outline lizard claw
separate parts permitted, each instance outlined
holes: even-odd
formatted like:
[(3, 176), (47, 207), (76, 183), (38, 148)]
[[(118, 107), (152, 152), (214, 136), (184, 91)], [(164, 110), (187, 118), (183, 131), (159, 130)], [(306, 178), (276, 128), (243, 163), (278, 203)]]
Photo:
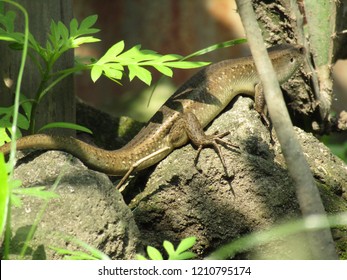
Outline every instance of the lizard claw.
[[(221, 138), (231, 133), (227, 132), (225, 133), (210, 135), (206, 135), (205, 141), (199, 145), (198, 149), (197, 154), (194, 161), (195, 166), (200, 173), (201, 171), (202, 170), (198, 168), (197, 165), (200, 154), (203, 148), (207, 147), (208, 146), (212, 146), (216, 152), (220, 159), (223, 166), (224, 171), (227, 178), (228, 178), (232, 177), (228, 174), (228, 170), (221, 150), (219, 145), (217, 144), (224, 144), (230, 146), (234, 148), (239, 148), (239, 147), (227, 141), (226, 141)], [(234, 196), (235, 196), (235, 192), (229, 180), (227, 180), (231, 190)]]
[(218, 132), (213, 133), (215, 134), (210, 135), (206, 135), (206, 136), (203, 141), (199, 144), (196, 158), (194, 159), (195, 166), (197, 166), (198, 160), (202, 149), (209, 146), (214, 148), (214, 149), (219, 157), (223, 166), (223, 168), (227, 177), (229, 177), (225, 161), (221, 150), (219, 145), (217, 144), (222, 144), (235, 148), (239, 149), (240, 148), (236, 145), (235, 145), (228, 141), (221, 139), (226, 136), (230, 134), (230, 132), (226, 132), (218, 134)]

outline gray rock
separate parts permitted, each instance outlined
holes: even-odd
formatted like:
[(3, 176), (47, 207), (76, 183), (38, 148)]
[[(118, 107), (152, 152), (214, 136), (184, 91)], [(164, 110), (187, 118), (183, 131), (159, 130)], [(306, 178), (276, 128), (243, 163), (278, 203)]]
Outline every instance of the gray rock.
[[(23, 187), (38, 186), (46, 186), (50, 191), (61, 172), (63, 175), (55, 190), (59, 197), (51, 200), (44, 212), (28, 251), (28, 258), (41, 259), (62, 259), (61, 255), (57, 254), (50, 246), (76, 251), (87, 251), (72, 242), (68, 242), (68, 238), (74, 237), (101, 251), (113, 259), (131, 259), (135, 257), (139, 233), (131, 212), (123, 200), (122, 196), (115, 188), (106, 175), (88, 169), (78, 160), (63, 152), (57, 151), (48, 151), (35, 158), (31, 161), (20, 165), (15, 171), (15, 177), (23, 182)], [(11, 244), (11, 257), (16, 258), (24, 240), (37, 214), (42, 208), (45, 202), (36, 198), (25, 196), (23, 200), (23, 208), (14, 208), (12, 215), (12, 228), (13, 236)]]
[[(140, 230), (143, 243), (161, 248), (163, 240), (178, 241), (189, 236), (197, 236), (197, 243), (193, 250), (202, 258), (220, 246), (247, 234), (269, 228), (276, 224), (300, 217), (300, 212), (292, 181), (287, 172), (277, 141), (272, 146), (269, 130), (263, 125), (257, 112), (252, 109), (253, 100), (240, 97), (231, 109), (222, 114), (208, 129), (207, 133), (230, 131), (229, 141), (239, 146), (240, 151), (222, 148), (229, 176), (226, 176), (219, 158), (213, 149), (204, 149), (201, 153), (196, 169), (194, 161), (197, 151), (189, 144), (181, 149), (176, 150), (158, 165), (147, 181), (145, 189), (131, 201), (130, 207), (134, 209), (135, 220)], [(297, 129), (299, 138), (313, 170), (318, 180), (324, 201), (329, 212), (347, 210), (346, 201), (342, 195), (346, 192), (347, 178), (346, 165), (330, 153), (328, 149), (311, 135)], [(239, 258), (307, 258), (306, 237), (297, 235), (293, 238), (279, 241), (257, 248), (246, 255), (240, 255)], [(322, 186), (326, 181), (333, 184)], [(135, 180), (137, 188), (141, 183)], [(333, 192), (339, 188), (340, 192)]]

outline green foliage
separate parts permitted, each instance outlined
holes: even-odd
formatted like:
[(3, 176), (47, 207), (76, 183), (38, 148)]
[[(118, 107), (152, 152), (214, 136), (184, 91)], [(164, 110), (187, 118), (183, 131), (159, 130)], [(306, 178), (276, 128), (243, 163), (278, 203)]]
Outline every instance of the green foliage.
[(18, 33), (14, 31), (14, 22), (16, 17), (16, 13), (12, 11), (8, 11), (8, 12), (1, 14), (0, 15), (0, 40), (11, 42), (16, 42), (22, 40), (23, 40), (23, 35), (22, 33)]
[[(48, 39), (45, 46), (41, 46), (32, 34), (29, 34), (29, 48), (33, 51), (33, 55), (37, 55), (41, 57), (43, 61), (41, 63), (34, 58), (42, 74), (46, 72), (44, 68), (47, 65), (48, 70), (52, 70), (51, 68), (57, 59), (64, 53), (70, 49), (75, 48), (83, 44), (97, 42), (101, 40), (90, 36), (83, 36), (88, 35), (98, 32), (100, 30), (90, 27), (95, 24), (97, 18), (96, 14), (88, 17), (82, 21), (80, 26), (75, 18), (70, 23), (70, 30), (60, 21), (59, 22), (51, 21), (50, 32), (48, 35)], [(11, 42), (10, 47), (16, 50), (22, 50), (24, 42), (24, 34), (19, 32), (14, 32), (14, 23), (16, 15), (13, 11), (9, 11), (4, 14), (0, 14), (0, 40), (8, 41)]]
[(91, 77), (94, 82), (98, 80), (102, 74), (115, 81), (119, 81), (123, 77), (124, 71), (124, 66), (128, 67), (130, 82), (136, 77), (148, 85), (150, 85), (152, 81), (152, 74), (143, 66), (151, 66), (164, 75), (172, 77), (173, 73), (172, 68), (181, 68), (183, 69), (201, 67), (210, 63), (204, 62), (190, 62), (182, 61), (183, 57), (175, 54), (161, 55), (154, 51), (150, 50), (141, 50), (141, 45), (136, 45), (127, 51), (123, 52), (125, 46), (124, 41), (120, 41), (111, 47), (97, 62), (92, 65)]
[(38, 132), (40, 132), (47, 129), (54, 128), (63, 128), (72, 129), (88, 133), (92, 134), (92, 131), (89, 129), (80, 125), (74, 124), (75, 123), (61, 122), (53, 122), (46, 125), (45, 125), (38, 130)]
[(239, 39), (236, 39), (223, 42), (219, 43), (209, 46), (208, 47), (195, 52), (189, 55), (184, 57), (183, 60), (187, 60), (188, 59), (196, 56), (200, 56), (210, 52), (215, 51), (220, 49), (230, 47), (239, 44), (246, 43), (247, 41), (247, 39), (243, 38)]
[(337, 144), (330, 143), (332, 144), (327, 144), (327, 145), (332, 152), (334, 154), (340, 158), (346, 163), (347, 163), (347, 142), (343, 143)]
[(22, 203), (20, 197), (21, 196), (30, 196), (38, 198), (47, 201), (54, 198), (58, 198), (60, 196), (56, 194), (57, 193), (51, 191), (47, 191), (44, 186), (40, 186), (27, 188), (20, 188), (21, 184), (21, 181), (19, 186), (18, 184), (15, 188), (12, 189), (11, 200), (11, 201), (13, 205), (18, 207), (22, 207)]
[(347, 142), (341, 143), (336, 143), (336, 142), (332, 136), (325, 135), (320, 138), (320, 141), (324, 143), (331, 151), (334, 154), (340, 158), (346, 163), (347, 163)]
[[(91, 69), (91, 77), (94, 82), (104, 75), (119, 84), (125, 73), (124, 68), (128, 68), (128, 75), (131, 82), (136, 77), (148, 85), (152, 83), (152, 74), (144, 67), (151, 66), (164, 75), (172, 77), (173, 73), (172, 68), (192, 68), (204, 66), (209, 63), (203, 62), (190, 62), (184, 61), (182, 56), (173, 54), (167, 55), (161, 55), (154, 51), (148, 50), (142, 50), (140, 45), (135, 46), (127, 51), (123, 52), (124, 48), (124, 41), (121, 41), (112, 46), (100, 59), (93, 63), (88, 64), (78, 63), (72, 68), (55, 71), (53, 66), (60, 57), (67, 51), (87, 43), (94, 43), (101, 40), (90, 35), (96, 33), (100, 30), (93, 27), (97, 20), (97, 16), (93, 15), (86, 18), (79, 24), (76, 19), (72, 19), (68, 26), (64, 25), (61, 21), (56, 22), (52, 20), (46, 43), (41, 45), (31, 33), (28, 34), (29, 57), (36, 65), (41, 75), (41, 81), (36, 92), (35, 100), (27, 100), (25, 117), (21, 116), (21, 120), (18, 123), (18, 127), (25, 130), (29, 129), (31, 134), (49, 128), (65, 128), (81, 130), (85, 132), (91, 131), (80, 126), (76, 126), (66, 123), (58, 122), (52, 123), (38, 129), (35, 126), (35, 118), (37, 105), (47, 93), (66, 77), (80, 71)], [(9, 42), (9, 46), (15, 50), (22, 50), (24, 45), (25, 39), (24, 33), (15, 31), (15, 23), (16, 15), (13, 11), (3, 12), (0, 12), (0, 40)], [(11, 122), (13, 107), (0, 108), (0, 145), (8, 141), (12, 133)], [(15, 136), (20, 138), (21, 134), (19, 130)], [(25, 103), (22, 103), (23, 110)]]
[[(27, 52), (29, 38), (28, 25), (28, 14), (22, 6), (10, 0), (1, 0), (15, 6), (23, 12), (25, 20), (25, 33), (20, 35), (13, 32), (14, 12), (7, 12), (4, 17), (0, 17), (0, 24), (7, 26), (8, 35), (0, 27), (0, 38), (11, 42), (11, 33), (14, 40), (22, 40), (22, 55), (16, 88), (14, 105), (8, 108), (0, 108), (0, 114), (1, 120), (0, 125), (2, 129), (0, 131), (1, 134), (6, 134), (5, 130), (8, 129), (11, 131), (12, 143), (9, 164), (5, 164), (3, 154), (0, 154), (0, 232), (2, 237), (5, 228), (5, 234), (3, 244), (4, 249), (3, 258), (8, 260), (9, 254), (11, 231), (11, 207), (12, 203), (21, 207), (21, 201), (18, 195), (31, 195), (46, 200), (46, 206), (50, 199), (56, 197), (55, 193), (45, 191), (42, 186), (30, 189), (24, 189), (20, 188), (22, 182), (13, 179), (14, 162), (16, 131), (17, 126), (27, 128), (31, 112), (31, 103), (22, 95), (20, 95), (20, 90)], [(21, 256), (24, 256), (27, 247), (29, 242), (32, 238), (38, 223), (42, 216), (44, 209), (39, 214), (32, 227), (22, 248)], [(24, 114), (19, 114), (19, 107), (20, 103), (23, 110)], [(11, 127), (10, 120), (13, 122)]]
[[(12, 122), (14, 110), (14, 105), (7, 107), (0, 107), (0, 145), (2, 145), (6, 142), (9, 142), (11, 138), (13, 130), (12, 129)], [(25, 96), (21, 94), (19, 99), (20, 105), (24, 113), (18, 112), (18, 116), (17, 127), (21, 129), (28, 130), (30, 123), (30, 117), (32, 104)], [(17, 128), (15, 138), (21, 137), (21, 131)]]
[(14, 181), (14, 186), (11, 190), (11, 201), (13, 205), (18, 207), (22, 207), (22, 203), (20, 197), (21, 196), (30, 196), (38, 198), (43, 200), (44, 202), (41, 208), (37, 214), (30, 229), (23, 245), (20, 252), (20, 258), (24, 258), (25, 255), (30, 243), (33, 238), (37, 228), (46, 210), (52, 199), (60, 197), (54, 192), (60, 182), (65, 171), (64, 167), (52, 186), (52, 190), (50, 191), (45, 190), (45, 187), (40, 186), (36, 187), (27, 188), (20, 188), (21, 184), (18, 180)]
[[(37, 67), (41, 76), (41, 81), (36, 93), (35, 100), (28, 100), (22, 95), (23, 102), (20, 103), (26, 116), (19, 115), (18, 126), (21, 129), (30, 129), (33, 134), (36, 131), (35, 126), (35, 119), (30, 117), (35, 115), (37, 105), (48, 92), (56, 85), (66, 77), (80, 70), (88, 69), (87, 65), (78, 65), (70, 69), (65, 69), (61, 71), (55, 72), (53, 67), (57, 60), (67, 51), (86, 43), (93, 43), (101, 40), (89, 35), (100, 31), (93, 27), (98, 17), (94, 15), (86, 18), (79, 25), (76, 19), (70, 21), (69, 29), (61, 22), (56, 22), (52, 20), (46, 44), (41, 46), (32, 34), (28, 33), (28, 44), (30, 57)], [(22, 50), (24, 45), (25, 39), (24, 33), (15, 32), (14, 24), (16, 15), (12, 10), (5, 13), (0, 13), (0, 40), (2, 40), (10, 42), (10, 47), (15, 50)], [(0, 144), (7, 142), (12, 134), (12, 128), (11, 121), (14, 111), (12, 106), (5, 108), (0, 108)], [(41, 128), (40, 131), (49, 128), (54, 128), (58, 127), (69, 128), (90, 132), (91, 131), (80, 126), (76, 126), (66, 123), (59, 122), (49, 124)], [(15, 136), (17, 138), (21, 136), (19, 129)]]
[[(200, 67), (209, 64), (208, 62), (193, 62), (185, 61), (189, 58), (204, 54), (217, 49), (228, 47), (246, 41), (242, 39), (229, 41), (210, 46), (185, 57), (175, 54), (161, 55), (154, 51), (141, 49), (141, 45), (137, 45), (124, 52), (125, 44), (123, 40), (115, 44), (98, 60), (94, 59), (89, 63), (76, 62), (74, 67), (54, 72), (54, 63), (67, 51), (87, 43), (94, 43), (101, 40), (91, 35), (100, 31), (93, 27), (97, 20), (97, 15), (87, 16), (80, 24), (76, 19), (72, 19), (68, 26), (59, 21), (55, 23), (52, 19), (46, 42), (41, 45), (29, 31), (28, 38), (29, 57), (36, 65), (41, 75), (41, 80), (33, 100), (26, 99), (22, 93), (20, 104), (25, 114), (19, 114), (18, 129), (15, 134), (16, 138), (21, 136), (21, 130), (28, 130), (33, 133), (50, 128), (65, 128), (79, 130), (90, 133), (88, 129), (80, 126), (62, 122), (56, 122), (48, 124), (40, 128), (35, 128), (35, 118), (37, 106), (45, 95), (51, 91), (58, 83), (68, 76), (83, 70), (91, 70), (91, 78), (95, 83), (103, 75), (119, 84), (126, 74), (131, 82), (136, 77), (148, 85), (152, 84), (152, 74), (146, 67), (152, 67), (165, 76), (173, 77), (173, 68), (183, 69)], [(7, 41), (13, 50), (22, 50), (25, 42), (25, 34), (15, 30), (16, 13), (12, 11), (3, 12), (3, 8), (0, 12), (0, 40)], [(13, 132), (11, 122), (15, 108), (11, 107), (0, 108), (0, 144), (8, 142)], [(12, 2), (8, 0), (0, 0), (6, 2)]]
[(6, 166), (3, 154), (0, 153), (0, 236), (2, 236), (4, 231), (8, 212), (8, 207), (10, 195), (10, 189), (8, 181), (8, 176), (6, 168)]
[(59, 254), (64, 256), (64, 259), (69, 260), (110, 260), (110, 258), (106, 255), (97, 249), (78, 239), (74, 238), (64, 238), (69, 242), (71, 242), (83, 248), (86, 251), (77, 251), (69, 250), (64, 248), (60, 248), (52, 246), (50, 246), (50, 248)]
[[(171, 242), (165, 240), (163, 243), (163, 246), (168, 255), (168, 260), (185, 260), (194, 258), (196, 255), (188, 250), (192, 248), (195, 245), (196, 241), (196, 237), (189, 237), (182, 240), (181, 241), (177, 247), (175, 251), (174, 246)], [(164, 258), (162, 255), (159, 250), (151, 246), (147, 246), (147, 252), (149, 259), (154, 260), (163, 260)], [(139, 260), (147, 260), (147, 258), (139, 254), (137, 256), (138, 261)]]

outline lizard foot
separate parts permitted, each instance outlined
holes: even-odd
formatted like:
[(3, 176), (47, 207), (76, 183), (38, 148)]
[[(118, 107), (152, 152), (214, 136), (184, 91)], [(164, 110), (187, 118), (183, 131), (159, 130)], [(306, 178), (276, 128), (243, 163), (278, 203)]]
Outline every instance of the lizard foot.
[(235, 145), (230, 142), (223, 139), (222, 138), (230, 134), (230, 132), (226, 132), (218, 134), (218, 132), (215, 132), (215, 133), (211, 135), (205, 135), (204, 139), (199, 139), (201, 140), (198, 146), (198, 149), (196, 157), (194, 161), (195, 165), (196, 166), (197, 166), (198, 160), (201, 152), (203, 148), (210, 147), (212, 147), (216, 152), (220, 159), (223, 166), (223, 168), (227, 177), (229, 178), (228, 172), (224, 158), (222, 152), (220, 148), (220, 144), (228, 146), (234, 149), (238, 149), (240, 148), (236, 145)]

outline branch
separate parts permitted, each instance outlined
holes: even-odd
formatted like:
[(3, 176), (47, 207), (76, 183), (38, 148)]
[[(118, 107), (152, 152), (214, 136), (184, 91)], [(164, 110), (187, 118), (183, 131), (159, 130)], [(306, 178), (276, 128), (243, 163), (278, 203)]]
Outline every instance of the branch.
[[(295, 135), (294, 131), (276, 76), (266, 50), (259, 26), (256, 20), (255, 14), (250, 0), (236, 0), (237, 5), (250, 47), (261, 81), (263, 85), (266, 102), (272, 123), (277, 134), (288, 169), (290, 175), (293, 179), (295, 184), (297, 196), (302, 213), (305, 218), (315, 215), (325, 215), (325, 211), (317, 188), (309, 167), (304, 156), (300, 145)], [(324, 229), (322, 230), (310, 231), (308, 234), (312, 256), (315, 259), (338, 259), (331, 234), (330, 229)]]

